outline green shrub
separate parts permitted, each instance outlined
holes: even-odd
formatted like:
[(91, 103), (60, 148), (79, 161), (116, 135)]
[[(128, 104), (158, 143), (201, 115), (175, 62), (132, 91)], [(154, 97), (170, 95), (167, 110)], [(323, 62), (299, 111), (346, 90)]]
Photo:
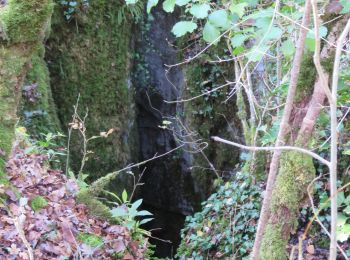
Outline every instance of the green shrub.
[(253, 184), (251, 179), (247, 174), (237, 173), (233, 181), (227, 183), (220, 187), (217, 192), (213, 194), (202, 204), (203, 208), (202, 211), (197, 213), (193, 216), (187, 216), (185, 223), (185, 227), (181, 233), (182, 241), (177, 252), (177, 256), (181, 259), (186, 259), (190, 257), (197, 260), (204, 259), (215, 259), (228, 257), (231, 259), (243, 259), (247, 258), (251, 248), (252, 248), (256, 229), (256, 225), (259, 215), (262, 190), (257, 186)]

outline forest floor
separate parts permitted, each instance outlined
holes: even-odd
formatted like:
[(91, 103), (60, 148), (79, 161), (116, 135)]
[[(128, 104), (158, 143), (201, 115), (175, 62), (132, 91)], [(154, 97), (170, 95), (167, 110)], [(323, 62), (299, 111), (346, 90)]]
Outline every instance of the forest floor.
[(144, 259), (143, 255), (148, 244), (140, 245), (137, 241), (133, 241), (127, 228), (119, 225), (113, 225), (103, 220), (89, 216), (85, 205), (76, 203), (75, 196), (79, 189), (75, 181), (66, 177), (61, 171), (50, 169), (46, 155), (26, 153), (26, 150), (16, 147), (7, 165), (7, 172), (10, 185), (0, 185), (0, 259), (103, 259), (110, 259), (116, 256), (120, 259)]

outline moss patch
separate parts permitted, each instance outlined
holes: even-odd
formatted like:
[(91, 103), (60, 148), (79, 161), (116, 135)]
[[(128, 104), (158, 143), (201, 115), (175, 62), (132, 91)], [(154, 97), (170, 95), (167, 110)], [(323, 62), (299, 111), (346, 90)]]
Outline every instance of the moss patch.
[(44, 197), (40, 196), (36, 196), (36, 197), (32, 199), (31, 203), (31, 207), (35, 212), (39, 211), (43, 208), (47, 206), (48, 204), (47, 200)]
[(87, 206), (89, 213), (93, 216), (94, 216), (109, 220), (113, 217), (112, 216), (110, 212), (110, 209), (100, 201), (93, 196), (95, 195), (90, 193), (90, 190), (86, 189), (87, 190), (81, 190), (77, 195), (77, 202), (80, 203), (84, 204)]
[(37, 42), (44, 37), (45, 32), (48, 27), (49, 23), (49, 19), (48, 19), (51, 15), (53, 8), (53, 4), (51, 0), (29, 0), (23, 1), (13, 0), (9, 0), (7, 4), (0, 13), (1, 24), (3, 24), (7, 39), (11, 44), (18, 43)]
[[(45, 50), (43, 46), (39, 46), (34, 52), (31, 58), (29, 65), (30, 68), (27, 74), (26, 79), (24, 84), (23, 95), (21, 106), (21, 125), (25, 126), (28, 130), (29, 134), (33, 137), (39, 138), (40, 133), (56, 132), (60, 129), (55, 106), (53, 102), (50, 85), (49, 71), (48, 71), (44, 57)], [(25, 89), (30, 87), (35, 86), (34, 93), (28, 93), (29, 91)], [(37, 98), (31, 98), (29, 94), (37, 95)]]
[(285, 248), (291, 231), (295, 230), (298, 221), (299, 209), (302, 203), (307, 197), (307, 189), (308, 185), (315, 177), (315, 170), (312, 158), (309, 156), (293, 151), (291, 152), (285, 152), (281, 159), (279, 176), (278, 175), (272, 197), (271, 210), (271, 216), (262, 242), (261, 251), (261, 259), (287, 259)]
[(317, 72), (315, 66), (314, 67), (313, 56), (310, 54), (305, 54), (303, 57), (302, 61), (301, 66), (297, 88), (295, 99), (296, 102), (300, 102), (303, 98), (311, 95), (313, 90), (314, 85), (316, 78)]

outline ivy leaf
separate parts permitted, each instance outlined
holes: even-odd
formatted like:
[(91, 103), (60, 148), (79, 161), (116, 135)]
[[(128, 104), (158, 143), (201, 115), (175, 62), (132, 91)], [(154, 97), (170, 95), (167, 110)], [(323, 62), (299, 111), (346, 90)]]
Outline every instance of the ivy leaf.
[(267, 46), (261, 46), (258, 48), (254, 48), (247, 56), (248, 60), (252, 62), (257, 62), (261, 60), (265, 54), (267, 52), (268, 48)]
[(215, 11), (209, 15), (209, 20), (211, 23), (213, 25), (217, 27), (226, 28), (229, 26), (228, 14), (226, 10), (218, 10), (216, 11)]
[(344, 226), (346, 223), (347, 219), (346, 215), (345, 215), (341, 213), (339, 213), (337, 217), (337, 226), (340, 227)]
[[(327, 35), (328, 31), (326, 27), (324, 26), (320, 26), (319, 29), (319, 33), (320, 37), (325, 37)], [(307, 34), (307, 38), (314, 39), (315, 39), (315, 35), (314, 31), (309, 31)]]
[(203, 38), (206, 42), (211, 43), (213, 43), (220, 35), (220, 31), (213, 25), (208, 21), (204, 27), (203, 32)]
[(278, 27), (274, 27), (276, 26), (272, 27), (266, 36), (265, 40), (266, 39), (268, 40), (279, 39), (283, 33), (283, 31)]
[(231, 38), (231, 46), (234, 48), (238, 47), (243, 45), (245, 40), (247, 39), (247, 35), (243, 34), (236, 34), (235, 36)]
[(341, 242), (346, 242), (350, 235), (350, 224), (344, 224), (346, 225), (337, 228), (337, 240)]
[(186, 34), (186, 33), (190, 33), (194, 31), (197, 27), (197, 24), (189, 21), (180, 21), (174, 25), (172, 29), (172, 33), (177, 37), (180, 37)]
[(308, 38), (308, 36), (305, 40), (305, 45), (308, 50), (313, 52), (315, 49), (315, 43), (316, 45), (315, 40), (314, 38)]
[(287, 40), (283, 42), (281, 46), (281, 50), (284, 56), (286, 57), (290, 57), (294, 54), (295, 50), (295, 47), (293, 41), (289, 39), (287, 39)]
[(147, 13), (150, 13), (151, 9), (157, 5), (158, 4), (158, 0), (148, 0), (147, 5)]
[(191, 1), (189, 0), (176, 0), (176, 5), (181, 6), (183, 6), (189, 3)]
[(191, 14), (197, 18), (200, 19), (206, 18), (208, 15), (209, 9), (210, 11), (210, 6), (207, 4), (196, 4), (192, 6), (189, 11), (190, 11)]
[(176, 5), (176, 0), (167, 0), (163, 2), (163, 9), (165, 12), (172, 13), (174, 11), (175, 3)]
[(263, 29), (263, 31), (266, 31), (270, 25), (271, 21), (271, 18), (267, 17), (262, 17), (255, 20), (255, 26), (261, 29)]
[(344, 155), (350, 155), (350, 149), (348, 150), (346, 150), (341, 153)]
[[(316, 45), (315, 38), (315, 33), (313, 31), (309, 31), (306, 38), (305, 43), (307, 49), (313, 52), (315, 49), (315, 43)], [(324, 38), (327, 34), (327, 28), (325, 26), (321, 26), (319, 29), (319, 35)]]
[(229, 11), (230, 10), (232, 14), (236, 14), (240, 17), (239, 18), (243, 17), (243, 16), (245, 13), (245, 7), (249, 6), (248, 5), (248, 3), (244, 2), (242, 3), (237, 4), (233, 4), (229, 7)]
[(347, 0), (340, 0), (340, 2), (343, 7), (343, 10), (342, 8), (341, 14), (345, 14), (350, 12), (350, 2)]

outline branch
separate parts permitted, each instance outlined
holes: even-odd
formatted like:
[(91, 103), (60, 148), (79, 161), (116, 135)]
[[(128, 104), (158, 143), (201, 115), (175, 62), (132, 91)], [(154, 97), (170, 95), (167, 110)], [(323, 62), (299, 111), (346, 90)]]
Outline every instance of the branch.
[(183, 147), (186, 144), (183, 144), (175, 148), (160, 155), (155, 154), (154, 156), (149, 159), (146, 160), (138, 163), (129, 165), (126, 167), (120, 170), (109, 173), (107, 175), (100, 178), (94, 182), (93, 182), (89, 188), (90, 192), (95, 195), (101, 192), (106, 185), (120, 173), (127, 170), (143, 165), (153, 160), (160, 158), (169, 154)]
[(328, 79), (322, 67), (320, 60), (320, 49), (321, 44), (319, 32), (319, 26), (320, 22), (318, 17), (317, 6), (315, 0), (311, 0), (312, 5), (315, 31), (314, 30), (315, 36), (315, 44), (314, 59), (314, 63), (318, 74), (320, 79), (320, 83), (325, 93), (330, 104), (334, 103), (328, 84)]
[(331, 128), (331, 157), (330, 155), (331, 164), (329, 167), (330, 173), (330, 177), (331, 203), (331, 229), (330, 258), (331, 260), (336, 259), (337, 254), (337, 250), (336, 246), (337, 242), (336, 236), (337, 224), (337, 151), (338, 147), (337, 114), (337, 94), (339, 74), (340, 59), (343, 45), (348, 34), (350, 30), (350, 18), (348, 21), (337, 42), (336, 54), (334, 62), (332, 82), (332, 92), (331, 96), (333, 103), (330, 102)]
[(330, 166), (330, 162), (325, 159), (317, 154), (313, 152), (303, 148), (292, 146), (272, 146), (262, 147), (248, 146), (229, 141), (216, 136), (211, 137), (214, 141), (221, 142), (227, 144), (247, 150), (254, 151), (273, 151), (277, 150), (282, 151), (296, 151), (310, 156), (324, 164), (328, 166), (329, 167)]

